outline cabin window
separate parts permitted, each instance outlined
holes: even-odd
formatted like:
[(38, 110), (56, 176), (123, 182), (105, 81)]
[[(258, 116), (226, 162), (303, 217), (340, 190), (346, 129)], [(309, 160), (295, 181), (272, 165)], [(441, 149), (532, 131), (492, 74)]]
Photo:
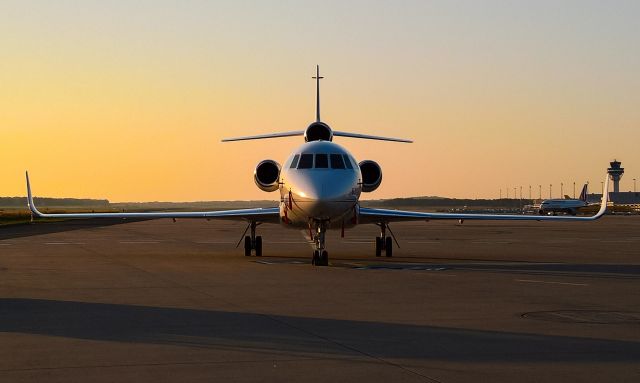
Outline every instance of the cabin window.
[(292, 169), (297, 167), (299, 159), (300, 156), (297, 153), (293, 158), (292, 162), (291, 163), (290, 168), (292, 168)]
[(340, 154), (330, 154), (331, 166), (332, 169), (345, 169), (345, 164), (343, 158)]
[(298, 165), (298, 169), (309, 169), (313, 167), (313, 154), (302, 154), (301, 153), (300, 158)]
[(353, 169), (353, 167), (350, 159), (348, 155), (347, 154), (343, 154), (344, 161), (347, 168), (349, 169)]
[(315, 157), (315, 168), (328, 168), (328, 158), (327, 154), (316, 154)]

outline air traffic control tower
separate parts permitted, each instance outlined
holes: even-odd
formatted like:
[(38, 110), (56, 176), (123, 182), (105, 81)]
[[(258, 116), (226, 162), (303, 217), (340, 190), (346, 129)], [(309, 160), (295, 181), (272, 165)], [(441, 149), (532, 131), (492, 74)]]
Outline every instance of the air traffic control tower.
[(614, 193), (619, 193), (619, 182), (624, 172), (624, 168), (621, 168), (621, 162), (618, 161), (614, 159), (614, 161), (610, 163), (610, 168), (608, 168), (608, 173), (614, 185)]

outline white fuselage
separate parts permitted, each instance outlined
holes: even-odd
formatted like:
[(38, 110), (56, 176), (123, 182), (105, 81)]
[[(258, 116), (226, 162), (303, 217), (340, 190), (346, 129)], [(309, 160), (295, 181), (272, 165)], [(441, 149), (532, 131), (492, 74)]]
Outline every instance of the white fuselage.
[(362, 177), (358, 164), (350, 153), (340, 145), (327, 141), (313, 141), (304, 144), (297, 148), (289, 157), (283, 165), (280, 176), (280, 184), (279, 188), (281, 196), (280, 211), (281, 223), (288, 227), (307, 227), (314, 222), (324, 222), (328, 227), (335, 228), (351, 227), (357, 223), (357, 213), (359, 197), (362, 191)]
[(586, 202), (576, 199), (551, 199), (545, 200), (540, 204), (540, 213), (549, 212), (570, 212), (574, 213), (580, 208), (587, 206)]

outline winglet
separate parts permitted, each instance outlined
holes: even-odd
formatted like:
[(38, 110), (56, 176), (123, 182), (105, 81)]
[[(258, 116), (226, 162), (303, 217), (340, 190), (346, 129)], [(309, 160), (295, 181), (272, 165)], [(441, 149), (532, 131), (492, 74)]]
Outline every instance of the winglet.
[(608, 173), (604, 180), (602, 195), (601, 204), (600, 208), (598, 212), (595, 216), (591, 217), (593, 219), (597, 219), (604, 215), (606, 212), (609, 199), (609, 178)]
[(29, 178), (28, 171), (26, 171), (27, 194), (28, 202), (28, 206), (31, 212), (36, 216), (41, 217), (42, 213), (37, 210), (34, 203)]

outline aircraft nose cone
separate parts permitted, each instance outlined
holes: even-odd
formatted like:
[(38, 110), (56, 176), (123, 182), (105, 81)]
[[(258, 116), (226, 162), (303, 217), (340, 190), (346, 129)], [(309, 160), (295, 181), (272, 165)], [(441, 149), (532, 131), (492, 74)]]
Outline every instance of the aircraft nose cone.
[(331, 216), (339, 214), (344, 210), (350, 208), (356, 199), (352, 192), (353, 185), (348, 182), (339, 182), (335, 179), (327, 179), (319, 177), (306, 183), (304, 191), (300, 193), (300, 206), (309, 217), (329, 219)]

